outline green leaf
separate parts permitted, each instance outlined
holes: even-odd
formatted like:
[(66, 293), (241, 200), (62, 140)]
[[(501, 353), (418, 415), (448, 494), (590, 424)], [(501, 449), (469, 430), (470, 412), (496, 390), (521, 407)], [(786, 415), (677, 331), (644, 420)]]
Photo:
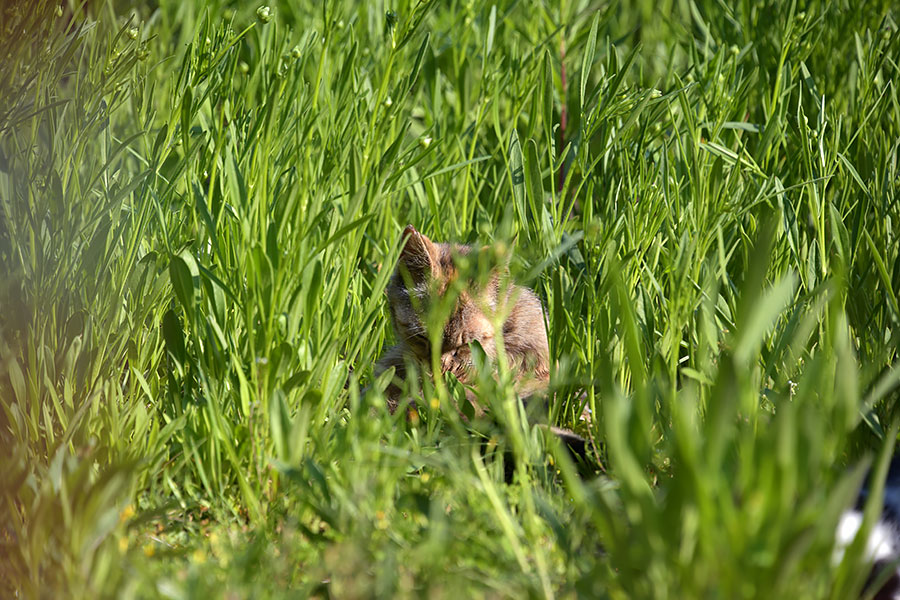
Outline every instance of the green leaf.
[(512, 188), (512, 194), (518, 215), (521, 220), (526, 220), (525, 203), (525, 183), (524, 164), (522, 150), (517, 131), (513, 129), (509, 140), (508, 163), (510, 181)]
[[(537, 219), (537, 215), (542, 214), (542, 210), (544, 202), (544, 194), (540, 163), (538, 156), (537, 145), (533, 139), (529, 139), (526, 143), (524, 168), (525, 166), (525, 183), (532, 222)], [(548, 231), (543, 231), (544, 235), (548, 234)]]
[(195, 203), (195, 207), (199, 214), (208, 234), (214, 250), (217, 254), (219, 251), (218, 238), (215, 225), (209, 211), (207, 206), (206, 195), (196, 179), (193, 180), (192, 186)]
[(871, 196), (869, 189), (856, 169), (850, 162), (843, 153), (837, 151), (837, 156), (860, 188), (867, 196)]
[(492, 5), (489, 16), (487, 32), (483, 52), (483, 69), (486, 65), (489, 57), (493, 48), (496, 25), (496, 5)]
[(878, 273), (882, 281), (885, 294), (889, 302), (889, 307), (891, 310), (895, 322), (900, 322), (900, 306), (898, 306), (898, 301), (892, 287), (891, 278), (886, 269), (885, 263), (874, 242), (868, 230), (863, 230), (863, 234), (876, 265)]
[(194, 286), (191, 271), (182, 256), (170, 256), (169, 270), (170, 278), (173, 289), (189, 320), (193, 321), (195, 308), (194, 304)]
[(310, 266), (309, 264), (303, 274), (304, 291), (305, 295), (305, 308), (304, 319), (312, 319), (315, 314), (315, 310), (320, 298), (323, 275), (322, 263), (317, 257)]
[(171, 356), (181, 365), (185, 364), (186, 358), (185, 341), (181, 324), (177, 316), (173, 310), (169, 309), (164, 315), (162, 324), (164, 337), (166, 343), (166, 347)]
[(183, 151), (187, 153), (190, 145), (189, 140), (190, 126), (192, 119), (192, 88), (187, 86), (182, 97), (181, 116), (181, 134), (183, 147)]
[(409, 75), (409, 91), (413, 88), (418, 77), (423, 61), (423, 59), (428, 48), (430, 39), (430, 33), (426, 33), (417, 53), (413, 67)]
[(601, 12), (597, 11), (594, 16), (582, 60), (582, 66), (580, 86), (580, 106), (583, 114), (585, 111), (585, 97), (591, 70), (593, 64), (596, 47), (597, 30)]
[(168, 124), (164, 123), (157, 135), (153, 148), (152, 155), (158, 163), (163, 158), (161, 153), (168, 136)]
[(544, 55), (543, 66), (541, 80), (541, 91), (542, 101), (541, 105), (546, 138), (545, 142), (549, 148), (552, 148), (553, 142), (552, 129), (553, 131), (553, 110), (554, 106), (553, 97), (554, 84), (553, 73), (553, 65), (551, 56), (549, 50), (545, 50)]
[(21, 368), (16, 360), (10, 359), (8, 363), (5, 365), (10, 382), (16, 399), (20, 405), (27, 405), (26, 398), (26, 387), (25, 380)]
[(278, 269), (281, 256), (281, 252), (278, 241), (278, 229), (277, 225), (274, 221), (269, 223), (266, 236), (266, 254), (274, 270), (277, 271)]
[(292, 429), (292, 425), (284, 395), (281, 390), (275, 389), (269, 400), (269, 409), (270, 425), (276, 457), (282, 460), (288, 460), (290, 453), (288, 445), (288, 436)]
[(375, 216), (374, 214), (369, 214), (355, 220), (339, 229), (332, 235), (317, 247), (313, 254), (314, 255), (318, 255), (327, 248), (334, 243), (347, 235), (355, 229), (363, 225)]
[(797, 283), (796, 275), (789, 274), (778, 281), (769, 289), (765, 292), (759, 300), (753, 303), (742, 322), (734, 354), (736, 363), (741, 366), (749, 365), (759, 351), (765, 337), (769, 332), (777, 319), (793, 299)]

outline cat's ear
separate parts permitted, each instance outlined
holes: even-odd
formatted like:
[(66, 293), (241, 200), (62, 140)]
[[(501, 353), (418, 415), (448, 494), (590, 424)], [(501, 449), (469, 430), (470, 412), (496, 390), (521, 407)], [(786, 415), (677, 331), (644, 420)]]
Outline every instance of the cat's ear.
[(403, 232), (404, 245), (400, 255), (400, 263), (404, 265), (411, 275), (415, 276), (434, 272), (436, 266), (438, 254), (436, 246), (429, 238), (419, 232), (411, 225), (407, 225)]

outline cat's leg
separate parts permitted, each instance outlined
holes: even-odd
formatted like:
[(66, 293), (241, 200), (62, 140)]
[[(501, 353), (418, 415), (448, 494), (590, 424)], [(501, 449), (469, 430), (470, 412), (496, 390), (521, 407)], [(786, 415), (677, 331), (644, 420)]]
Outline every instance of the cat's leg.
[[(380, 359), (376, 363), (374, 373), (376, 378), (392, 367), (395, 368), (394, 377), (387, 387), (384, 392), (389, 410), (392, 415), (400, 403), (402, 390), (398, 382), (405, 380), (406, 374), (405, 353), (405, 348), (400, 345), (396, 345), (388, 349)], [(368, 391), (368, 387), (364, 392)]]

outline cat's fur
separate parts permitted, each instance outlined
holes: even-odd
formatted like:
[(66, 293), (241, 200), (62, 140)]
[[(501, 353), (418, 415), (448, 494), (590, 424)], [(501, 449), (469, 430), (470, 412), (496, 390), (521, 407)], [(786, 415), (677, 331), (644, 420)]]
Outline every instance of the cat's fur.
[[(491, 359), (496, 358), (496, 335), (502, 336), (503, 347), (511, 369), (516, 375), (516, 387), (521, 397), (545, 390), (549, 382), (549, 353), (541, 302), (532, 291), (506, 282), (504, 269), (495, 269), (485, 284), (478, 286), (470, 285), (463, 288), (443, 329), (440, 362), (442, 373), (450, 372), (465, 384), (474, 384), (474, 370), (469, 342), (477, 341)], [(476, 249), (466, 245), (433, 242), (409, 224), (403, 232), (404, 244), (397, 267), (386, 289), (392, 319), (398, 344), (388, 350), (378, 362), (375, 371), (377, 375), (392, 367), (397, 378), (405, 380), (407, 360), (415, 363), (422, 372), (428, 372), (431, 361), (429, 337), (423, 322), (424, 313), (435, 295), (442, 297), (459, 275), (454, 256), (474, 256)], [(400, 387), (392, 382), (386, 390), (390, 412), (396, 410), (400, 400)], [(500, 332), (495, 332), (491, 318), (498, 313), (508, 312)]]

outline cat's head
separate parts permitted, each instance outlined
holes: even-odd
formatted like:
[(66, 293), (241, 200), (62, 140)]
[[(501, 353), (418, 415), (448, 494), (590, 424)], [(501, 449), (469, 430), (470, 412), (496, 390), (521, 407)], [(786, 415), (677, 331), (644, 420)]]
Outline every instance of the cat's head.
[(430, 355), (429, 333), (426, 328), (426, 316), (435, 303), (449, 294), (453, 300), (449, 316), (441, 329), (441, 352), (446, 353), (465, 347), (472, 341), (478, 341), (490, 353), (493, 347), (494, 330), (488, 313), (496, 308), (499, 285), (497, 275), (493, 273), (486, 283), (453, 288), (461, 273), (455, 258), (473, 255), (473, 250), (470, 246), (432, 242), (429, 238), (417, 231), (411, 224), (403, 232), (404, 245), (395, 271), (386, 289), (392, 318), (397, 336), (417, 355), (424, 359)]

